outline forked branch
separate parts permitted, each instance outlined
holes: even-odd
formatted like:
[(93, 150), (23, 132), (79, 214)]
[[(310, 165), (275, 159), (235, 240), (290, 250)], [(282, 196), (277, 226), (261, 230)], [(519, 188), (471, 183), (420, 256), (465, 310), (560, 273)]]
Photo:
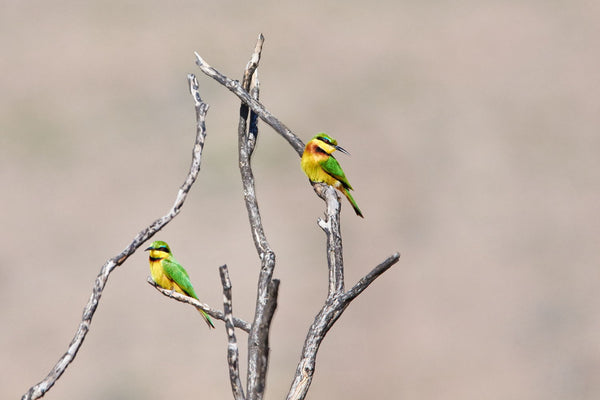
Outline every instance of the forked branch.
[(239, 81), (230, 79), (212, 67), (197, 53), (195, 53), (197, 59), (196, 63), (203, 72), (227, 88), (233, 93), (265, 122), (281, 135), (293, 148), (301, 157), (304, 149), (304, 143), (286, 126), (266, 109), (258, 100), (253, 98), (242, 86)]
[[(326, 217), (317, 221), (327, 235), (327, 257), (329, 272), (329, 286), (327, 299), (308, 331), (294, 379), (287, 397), (288, 400), (304, 399), (312, 381), (318, 349), (324, 337), (352, 300), (365, 290), (374, 280), (399, 260), (399, 253), (395, 253), (376, 267), (364, 277), (349, 291), (345, 293), (344, 284), (343, 253), (340, 226), (340, 199), (335, 189), (324, 184), (313, 184), (315, 191), (326, 203)], [(253, 329), (257, 329), (256, 321), (260, 320), (259, 311), (265, 308), (267, 299), (266, 284), (271, 279), (275, 256), (269, 248), (263, 231), (254, 190), (254, 180), (250, 166), (250, 155), (255, 142), (249, 145), (253, 137), (246, 132), (247, 109), (252, 110), (250, 121), (254, 113), (286, 139), (300, 157), (304, 150), (304, 143), (288, 128), (258, 101), (258, 96), (252, 96), (247, 77), (253, 77), (247, 68), (243, 83), (230, 79), (209, 65), (201, 56), (196, 53), (196, 63), (205, 74), (211, 77), (234, 93), (242, 102), (239, 129), (240, 167), (244, 189), (244, 193), (254, 240), (262, 262), (259, 284), (259, 292), (257, 300), (257, 313)], [(268, 347), (259, 348), (256, 341), (251, 341), (252, 331), (249, 337), (249, 369), (248, 392), (249, 399), (262, 399), (262, 392), (256, 397), (252, 397), (251, 384), (257, 387), (251, 380), (251, 371), (266, 370), (266, 362), (268, 358)], [(257, 368), (256, 363), (263, 359), (265, 363), (261, 368)], [(252, 345), (259, 353), (251, 353)], [(268, 325), (264, 335), (268, 336)], [(256, 358), (261, 352), (264, 357)]]
[[(149, 283), (165, 295), (202, 309), (215, 318), (225, 321), (228, 344), (227, 354), (232, 390), (236, 400), (262, 400), (266, 385), (266, 377), (269, 358), (269, 333), (277, 302), (279, 280), (273, 278), (275, 263), (275, 254), (268, 243), (263, 227), (255, 191), (254, 178), (251, 166), (251, 156), (254, 150), (258, 133), (257, 118), (262, 119), (286, 139), (298, 155), (302, 155), (305, 144), (259, 102), (259, 85), (257, 69), (261, 54), (264, 37), (260, 35), (251, 59), (246, 68), (242, 83), (229, 79), (210, 66), (196, 53), (197, 63), (203, 72), (221, 83), (241, 99), (240, 117), (238, 130), (239, 162), (244, 198), (248, 214), (252, 237), (261, 263), (258, 281), (255, 315), (251, 325), (245, 321), (232, 317), (231, 283), (226, 265), (220, 268), (224, 299), (224, 312), (212, 309), (199, 301), (159, 287), (150, 279)], [(323, 184), (313, 184), (315, 191), (326, 203), (325, 217), (317, 222), (327, 236), (327, 260), (329, 271), (328, 297), (308, 331), (294, 378), (287, 399), (304, 399), (309, 389), (315, 369), (316, 356), (322, 340), (350, 303), (376, 279), (399, 260), (400, 255), (395, 253), (373, 269), (349, 290), (345, 292), (343, 254), (340, 224), (340, 198), (334, 188)], [(75, 335), (66, 352), (43, 380), (29, 389), (21, 400), (37, 399), (43, 396), (58, 380), (75, 357), (89, 331), (91, 322), (110, 274), (114, 269), (122, 264), (145, 242), (177, 216), (199, 172), (206, 133), (205, 118), (209, 106), (201, 100), (196, 78), (191, 74), (187, 77), (195, 105), (197, 124), (190, 171), (178, 192), (174, 203), (168, 213), (137, 234), (133, 240), (122, 252), (108, 260), (101, 269)], [(248, 377), (245, 397), (239, 373), (239, 355), (235, 327), (248, 332)]]
[(178, 191), (174, 204), (166, 215), (156, 220), (137, 234), (129, 245), (120, 253), (106, 261), (96, 279), (90, 298), (83, 311), (82, 319), (66, 352), (43, 380), (33, 386), (22, 396), (22, 400), (31, 400), (40, 398), (53, 386), (76, 356), (90, 328), (91, 323), (110, 274), (115, 268), (123, 264), (139, 247), (178, 215), (192, 186), (195, 181), (200, 170), (201, 158), (206, 135), (205, 119), (209, 106), (201, 100), (198, 90), (198, 83), (194, 75), (190, 74), (188, 78), (190, 92), (194, 99), (197, 123), (196, 128), (196, 137), (193, 149), (192, 160), (189, 172), (183, 184)]
[(343, 313), (351, 301), (366, 289), (374, 280), (398, 261), (400, 257), (399, 253), (395, 253), (377, 266), (357, 283), (349, 292), (344, 292), (344, 280), (341, 237), (339, 220), (340, 208), (340, 198), (336, 191), (333, 187), (323, 184), (314, 184), (315, 192), (326, 201), (326, 219), (319, 219), (319, 224), (327, 236), (327, 256), (329, 272), (329, 291), (325, 303), (315, 318), (308, 331), (294, 378), (286, 400), (300, 400), (304, 399), (310, 387), (315, 369), (316, 357), (319, 347), (326, 334)]

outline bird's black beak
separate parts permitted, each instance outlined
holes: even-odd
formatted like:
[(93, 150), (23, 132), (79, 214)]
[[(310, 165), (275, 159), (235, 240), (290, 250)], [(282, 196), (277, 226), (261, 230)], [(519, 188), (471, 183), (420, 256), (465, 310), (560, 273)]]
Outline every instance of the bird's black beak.
[(350, 153), (340, 146), (337, 146), (336, 144), (335, 148), (341, 152), (346, 154), (349, 155), (350, 155)]
[(144, 250), (144, 251), (148, 251), (152, 249), (151, 245), (150, 247), (149, 247), (145, 249)]

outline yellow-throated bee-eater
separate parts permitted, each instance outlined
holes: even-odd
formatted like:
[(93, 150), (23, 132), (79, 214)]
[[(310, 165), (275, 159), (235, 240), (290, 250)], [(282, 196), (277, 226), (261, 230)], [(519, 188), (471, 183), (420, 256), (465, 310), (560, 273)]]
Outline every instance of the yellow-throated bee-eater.
[(337, 145), (337, 141), (324, 133), (320, 133), (315, 136), (306, 144), (301, 160), (301, 166), (311, 182), (322, 182), (334, 187), (343, 193), (353, 207), (357, 215), (364, 218), (362, 213), (349, 191), (353, 189), (338, 162), (332, 154), (336, 150), (349, 154), (346, 150)]
[[(192, 285), (188, 274), (184, 267), (176, 261), (167, 243), (163, 241), (155, 241), (144, 251), (149, 251), (149, 257), (150, 269), (152, 278), (157, 285), (168, 290), (173, 290), (177, 292), (199, 300)], [(205, 311), (198, 308), (198, 310), (211, 329), (215, 327), (211, 319)]]

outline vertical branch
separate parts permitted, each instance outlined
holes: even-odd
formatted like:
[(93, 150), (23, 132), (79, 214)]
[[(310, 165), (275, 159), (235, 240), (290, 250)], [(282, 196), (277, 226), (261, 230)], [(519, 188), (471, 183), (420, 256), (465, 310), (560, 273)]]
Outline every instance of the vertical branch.
[[(251, 157), (255, 148), (257, 140), (258, 134), (258, 116), (253, 110), (250, 114), (248, 133), (248, 138), (247, 143), (249, 156)], [(255, 71), (254, 75), (252, 75), (256, 78), (252, 81), (251, 86), (250, 94), (253, 99), (258, 100), (260, 91), (260, 86), (258, 76), (258, 71)]]
[[(255, 192), (254, 177), (251, 167), (250, 156), (254, 148), (258, 132), (256, 124), (251, 122), (251, 132), (248, 132), (248, 126), (247, 122), (249, 109), (246, 103), (242, 103), (240, 107), (240, 115), (238, 131), (239, 163), (245, 202), (249, 219), (253, 240), (261, 262), (258, 285), (255, 315), (248, 339), (248, 362), (247, 395), (249, 400), (259, 400), (263, 398), (265, 388), (269, 354), (268, 337), (270, 325), (275, 308), (279, 282), (272, 279), (275, 263), (275, 254), (270, 247), (264, 231)], [(245, 70), (242, 86), (244, 92), (248, 93), (251, 83), (254, 82), (254, 94), (258, 97), (258, 80), (256, 73), (262, 49), (264, 37), (260, 34), (253, 55)]]
[(232, 312), (232, 305), (231, 282), (226, 264), (219, 268), (223, 290), (224, 304), (224, 312), (226, 332), (228, 337), (228, 346), (227, 357), (231, 384), (234, 397), (235, 400), (245, 400), (243, 389), (239, 373), (239, 352), (234, 328)]
[(340, 228), (340, 199), (334, 188), (326, 184), (314, 183), (313, 187), (318, 196), (326, 202), (325, 220), (319, 218), (318, 223), (325, 233), (327, 238), (327, 258), (329, 274), (328, 296), (325, 303), (315, 318), (308, 331), (292, 385), (288, 394), (287, 400), (295, 400), (304, 399), (312, 382), (312, 378), (314, 373), (317, 353), (322, 341), (329, 330), (341, 315), (347, 306), (342, 301), (344, 290), (344, 282), (342, 248), (342, 242)]
[(90, 328), (91, 323), (110, 274), (115, 268), (121, 265), (146, 241), (178, 215), (192, 186), (196, 179), (200, 169), (202, 152), (206, 135), (205, 118), (209, 107), (201, 99), (198, 90), (198, 84), (194, 75), (190, 74), (188, 78), (190, 92), (194, 99), (197, 121), (196, 136), (190, 169), (185, 181), (178, 191), (174, 204), (166, 215), (156, 220), (150, 225), (138, 233), (131, 243), (120, 253), (107, 261), (102, 267), (95, 281), (91, 296), (83, 312), (82, 319), (72, 340), (66, 352), (43, 380), (33, 386), (22, 396), (22, 400), (39, 399), (53, 386), (76, 356)]
[[(240, 107), (240, 116), (238, 126), (238, 137), (239, 165), (241, 174), (246, 206), (250, 221), (251, 229), (255, 246), (262, 261), (263, 255), (271, 251), (264, 232), (255, 193), (254, 178), (250, 163), (250, 154), (248, 142), (249, 137), (248, 132), (248, 122), (247, 124), (249, 109), (246, 103), (242, 103)], [(264, 38), (262, 34), (258, 38), (256, 47), (251, 59), (247, 65), (244, 74), (243, 84), (247, 92), (257, 69)], [(258, 130), (255, 124), (254, 128), (253, 137), (256, 138)], [(255, 77), (254, 81), (257, 85), (259, 80)]]
[(327, 258), (329, 273), (329, 285), (328, 298), (336, 294), (344, 292), (344, 274), (342, 244), (340, 221), (340, 197), (334, 188), (325, 184), (319, 184), (315, 183), (313, 187), (319, 196), (326, 201), (326, 220), (319, 219), (318, 224), (325, 231), (327, 238)]
[[(260, 33), (255, 48), (250, 61), (248, 63), (245, 70), (242, 83), (242, 88), (246, 91), (250, 93), (251, 98), (258, 101), (260, 92), (258, 74), (257, 70), (262, 52), (262, 48), (264, 41), (264, 36)], [(247, 129), (246, 142), (248, 155), (250, 158), (256, 145), (258, 133), (258, 118), (256, 112), (250, 113), (249, 125)], [(240, 110), (240, 122), (239, 129), (246, 134), (246, 122), (248, 118), (248, 104), (242, 103)]]

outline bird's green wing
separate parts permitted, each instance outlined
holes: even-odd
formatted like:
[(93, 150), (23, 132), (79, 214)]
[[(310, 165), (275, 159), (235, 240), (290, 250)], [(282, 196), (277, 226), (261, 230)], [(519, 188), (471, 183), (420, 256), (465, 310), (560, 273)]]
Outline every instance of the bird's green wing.
[(345, 188), (353, 190), (345, 175), (341, 167), (336, 159), (332, 155), (320, 164), (325, 172), (342, 183)]
[(192, 297), (197, 299), (194, 289), (192, 285), (188, 274), (186, 270), (178, 262), (173, 259), (168, 258), (161, 261), (164, 269), (165, 274), (173, 281), (187, 294)]

